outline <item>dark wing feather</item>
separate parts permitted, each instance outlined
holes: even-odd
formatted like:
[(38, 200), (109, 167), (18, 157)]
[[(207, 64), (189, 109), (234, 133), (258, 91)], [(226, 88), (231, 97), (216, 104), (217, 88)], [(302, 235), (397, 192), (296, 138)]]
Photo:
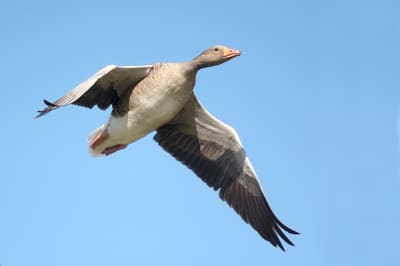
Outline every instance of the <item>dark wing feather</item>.
[(91, 108), (96, 105), (102, 110), (106, 109), (111, 105), (118, 101), (119, 97), (127, 90), (131, 89), (150, 72), (152, 65), (140, 66), (128, 66), (124, 67), (111, 65), (105, 67), (96, 73), (87, 80), (83, 82), (63, 96), (54, 102), (50, 102), (44, 99), (44, 102), (47, 106), (45, 109), (40, 111), (36, 118), (41, 116), (53, 110), (66, 105), (73, 104)]
[(270, 208), (265, 197), (255, 172), (248, 159), (236, 133), (232, 128), (219, 121), (206, 111), (194, 96), (174, 120), (158, 129), (154, 138), (165, 150), (192, 170), (209, 186), (218, 191), (220, 198), (225, 201), (266, 240), (284, 250), (280, 237), (289, 244), (294, 245), (281, 229), (289, 233), (298, 234), (297, 232), (289, 228), (279, 221)]

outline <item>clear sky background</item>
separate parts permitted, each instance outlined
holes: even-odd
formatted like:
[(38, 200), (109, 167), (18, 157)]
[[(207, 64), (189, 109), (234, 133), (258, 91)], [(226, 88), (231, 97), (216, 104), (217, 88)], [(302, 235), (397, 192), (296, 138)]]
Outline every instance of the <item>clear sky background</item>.
[[(246, 1), (39, 1), (1, 1), (0, 6), (1, 139), (0, 210), (0, 262), (1, 266), (140, 265), (341, 265), (400, 265), (399, 239), (400, 235), (400, 18), (399, 1), (318, 1), (314, 0)], [(36, 120), (31, 118), (43, 107), (42, 98), (54, 100), (107, 64), (140, 65), (163, 61), (189, 60), (213, 44), (224, 44), (242, 51), (242, 56), (220, 66), (203, 70), (198, 75), (196, 92), (207, 109), (220, 119), (236, 128), (257, 172), (272, 207), (280, 219), (302, 235), (290, 237), (297, 247), (288, 247), (285, 253), (267, 243), (194, 174), (162, 150), (149, 136), (110, 157), (94, 158), (88, 154), (86, 139), (88, 134), (107, 120), (109, 112), (70, 106)]]

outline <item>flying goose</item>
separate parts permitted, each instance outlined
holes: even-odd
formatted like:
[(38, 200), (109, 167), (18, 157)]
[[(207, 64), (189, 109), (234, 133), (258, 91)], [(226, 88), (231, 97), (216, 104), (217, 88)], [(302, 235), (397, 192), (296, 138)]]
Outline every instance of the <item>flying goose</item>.
[(60, 107), (72, 104), (91, 108), (96, 105), (103, 111), (112, 105), (112, 112), (107, 123), (95, 130), (89, 137), (89, 149), (93, 155), (110, 155), (151, 132), (156, 131), (154, 139), (162, 148), (188, 167), (208, 185), (219, 193), (220, 198), (230, 206), (266, 240), (284, 250), (280, 238), (292, 246), (293, 244), (283, 231), (293, 234), (299, 234), (283, 224), (275, 215), (267, 202), (257, 176), (246, 154), (235, 130), (214, 117), (200, 104), (193, 91), (197, 71), (203, 68), (218, 65), (240, 55), (240, 51), (217, 45), (206, 50), (191, 61), (174, 63), (158, 63), (153, 65), (135, 66), (121, 66), (111, 65), (107, 66), (54, 102), (44, 101), (47, 107), (35, 117), (42, 116)]

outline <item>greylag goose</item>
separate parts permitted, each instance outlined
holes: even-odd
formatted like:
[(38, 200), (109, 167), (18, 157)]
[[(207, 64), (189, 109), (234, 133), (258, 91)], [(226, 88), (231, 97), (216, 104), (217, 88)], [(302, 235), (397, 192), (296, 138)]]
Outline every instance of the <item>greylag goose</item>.
[(35, 117), (39, 117), (60, 107), (72, 104), (91, 108), (96, 105), (103, 110), (112, 105), (112, 112), (107, 123), (95, 130), (89, 137), (89, 149), (93, 155), (110, 155), (151, 132), (156, 131), (154, 139), (162, 148), (188, 167), (209, 186), (218, 191), (221, 199), (227, 203), (266, 240), (284, 250), (280, 238), (292, 246), (293, 244), (283, 231), (293, 234), (299, 234), (283, 224), (275, 215), (268, 204), (257, 176), (234, 129), (215, 118), (200, 104), (193, 91), (197, 71), (203, 68), (218, 65), (240, 55), (240, 51), (223, 46), (212, 46), (191, 61), (174, 63), (160, 63), (142, 66), (121, 66), (111, 65), (107, 66), (54, 102), (44, 101), (47, 107)]

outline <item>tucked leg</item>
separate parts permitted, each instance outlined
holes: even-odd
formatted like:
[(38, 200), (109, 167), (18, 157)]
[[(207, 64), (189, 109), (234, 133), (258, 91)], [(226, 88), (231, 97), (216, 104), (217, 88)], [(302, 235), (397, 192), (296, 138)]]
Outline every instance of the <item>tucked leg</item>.
[(126, 148), (128, 146), (125, 144), (120, 144), (110, 147), (107, 148), (101, 153), (108, 156), (109, 155), (119, 150)]
[(108, 138), (109, 138), (109, 134), (107, 128), (103, 129), (98, 135), (95, 136), (92, 143), (90, 143), (90, 147), (93, 149), (94, 149), (104, 141)]

